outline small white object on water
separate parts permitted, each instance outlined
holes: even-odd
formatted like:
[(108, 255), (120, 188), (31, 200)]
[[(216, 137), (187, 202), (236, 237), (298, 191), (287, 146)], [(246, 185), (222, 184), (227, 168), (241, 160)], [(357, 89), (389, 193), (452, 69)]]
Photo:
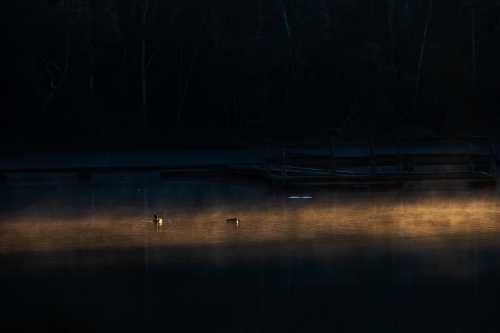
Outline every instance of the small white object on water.
[(292, 199), (312, 199), (312, 196), (290, 196), (287, 198)]

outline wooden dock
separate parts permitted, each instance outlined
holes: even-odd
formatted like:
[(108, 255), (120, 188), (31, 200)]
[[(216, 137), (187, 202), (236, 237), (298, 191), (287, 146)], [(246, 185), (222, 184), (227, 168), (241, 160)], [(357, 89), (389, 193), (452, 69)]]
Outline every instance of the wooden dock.
[(469, 184), (496, 185), (496, 172), (497, 156), (494, 149), (493, 138), (475, 137), (466, 138), (388, 139), (354, 140), (315, 140), (305, 141), (265, 140), (265, 155), (262, 163), (245, 164), (239, 163), (231, 164), (225, 163), (202, 165), (167, 165), (69, 167), (45, 167), (0, 169), (0, 181), (6, 181), (10, 174), (40, 174), (69, 173), (77, 175), (79, 181), (91, 181), (94, 173), (116, 173), (151, 172), (158, 173), (160, 179), (170, 179), (176, 177), (237, 175), (265, 180), (272, 186), (288, 186), (296, 184), (319, 185), (393, 185), (400, 186), (409, 181), (446, 180), (464, 181)]
[(222, 176), (227, 174), (228, 164), (212, 164), (210, 165), (193, 165), (171, 166), (113, 166), (91, 167), (52, 167), (32, 168), (0, 169), (0, 181), (7, 181), (8, 175), (19, 174), (73, 174), (77, 175), (79, 181), (92, 181), (92, 174), (101, 173), (120, 173), (143, 172), (153, 172), (158, 173), (160, 179), (167, 179), (175, 177), (194, 176)]
[[(496, 165), (497, 157), (494, 150), (493, 138), (475, 137), (462, 138), (396, 139), (345, 140), (290, 141), (282, 140), (266, 140), (266, 153), (263, 166), (256, 168), (255, 172), (263, 172), (269, 184), (283, 186), (294, 184), (340, 185), (361, 184), (373, 185), (382, 184), (393, 184), (400, 185), (408, 181), (445, 180), (461, 180), (471, 184), (496, 185)], [(235, 165), (234, 169), (242, 173), (244, 169)], [(279, 153), (273, 155), (272, 151)]]

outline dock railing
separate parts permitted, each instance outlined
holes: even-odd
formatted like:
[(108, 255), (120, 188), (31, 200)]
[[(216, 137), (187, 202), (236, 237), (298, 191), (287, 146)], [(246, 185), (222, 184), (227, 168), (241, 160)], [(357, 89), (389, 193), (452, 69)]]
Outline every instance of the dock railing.
[(493, 138), (483, 137), (466, 137), (464, 138), (409, 138), (350, 140), (310, 140), (306, 141), (288, 140), (264, 140), (266, 147), (265, 163), (266, 179), (283, 184), (291, 182), (353, 182), (382, 183), (388, 182), (401, 184), (405, 181), (414, 180), (466, 180), (467, 182), (496, 184), (496, 157)]

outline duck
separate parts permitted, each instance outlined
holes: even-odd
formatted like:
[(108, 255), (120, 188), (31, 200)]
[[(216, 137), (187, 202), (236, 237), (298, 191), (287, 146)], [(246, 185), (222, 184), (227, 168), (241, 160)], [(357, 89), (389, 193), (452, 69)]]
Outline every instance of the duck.
[(163, 221), (161, 217), (160, 219), (157, 215), (154, 215), (153, 223), (162, 224)]
[(240, 221), (237, 217), (233, 217), (235, 218), (226, 219), (226, 223), (238, 223)]

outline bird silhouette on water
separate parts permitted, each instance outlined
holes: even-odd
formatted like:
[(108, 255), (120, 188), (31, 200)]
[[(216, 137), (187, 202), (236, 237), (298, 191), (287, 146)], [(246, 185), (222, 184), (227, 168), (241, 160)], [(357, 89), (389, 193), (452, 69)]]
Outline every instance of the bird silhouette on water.
[(153, 223), (158, 224), (162, 224), (163, 222), (164, 221), (155, 214), (154, 216)]
[(233, 217), (235, 218), (226, 219), (226, 223), (239, 223), (240, 221), (237, 217)]

